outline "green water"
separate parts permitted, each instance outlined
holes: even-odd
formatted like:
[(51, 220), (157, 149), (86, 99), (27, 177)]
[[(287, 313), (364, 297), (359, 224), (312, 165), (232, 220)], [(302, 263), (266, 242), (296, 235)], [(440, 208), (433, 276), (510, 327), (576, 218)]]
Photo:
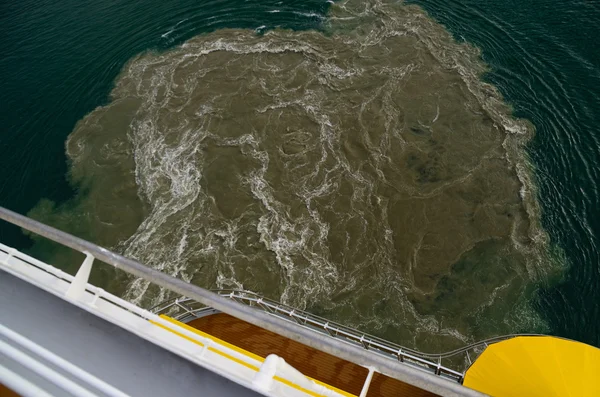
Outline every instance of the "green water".
[[(127, 61), (138, 53), (150, 49), (166, 49), (200, 33), (227, 27), (254, 29), (264, 25), (266, 29), (281, 26), (294, 29), (318, 28), (329, 4), (321, 1), (288, 2), (284, 7), (276, 1), (246, 2), (241, 1), (181, 2), (175, 6), (155, 1), (128, 2), (124, 1), (65, 1), (60, 3), (49, 1), (25, 1), (17, 3), (3, 2), (0, 6), (1, 37), (0, 48), (1, 53), (0, 126), (2, 132), (0, 164), (2, 170), (2, 205), (25, 214), (43, 197), (60, 203), (73, 196), (74, 192), (65, 177), (68, 167), (65, 156), (64, 143), (76, 122), (96, 107), (107, 102), (109, 93), (120, 70)], [(13, 230), (3, 228), (3, 241), (10, 245), (26, 244), (26, 240)], [(278, 13), (269, 13), (275, 9), (283, 10)], [(302, 12), (316, 14), (302, 16)]]
[(600, 5), (595, 1), (577, 0), (558, 2), (539, 0), (525, 2), (509, 1), (488, 1), (484, 3), (469, 0), (446, 2), (431, 0), (419, 0), (418, 3), (451, 30), (457, 36), (481, 47), (483, 59), (493, 67), (486, 79), (495, 85), (511, 103), (517, 116), (531, 120), (537, 131), (527, 150), (535, 166), (539, 198), (543, 211), (543, 226), (550, 236), (554, 245), (561, 248), (565, 263), (569, 266), (562, 282), (540, 289), (536, 301), (536, 309), (547, 320), (552, 333), (600, 346), (600, 248), (599, 244), (600, 226), (599, 204), (600, 158), (600, 54), (595, 43), (600, 35)]
[[(160, 4), (116, 2), (2, 6), (2, 50), (9, 55), (0, 61), (2, 77), (2, 205), (31, 215), (202, 286), (247, 288), (401, 342), (435, 350), (491, 335), (517, 331), (546, 331), (597, 343), (598, 308), (590, 299), (597, 295), (598, 269), (591, 204), (597, 199), (593, 165), (598, 148), (591, 128), (586, 145), (565, 126), (591, 126), (597, 101), (590, 85), (570, 85), (599, 75), (580, 40), (572, 43), (573, 70), (552, 66), (553, 44), (538, 23), (520, 23), (521, 35), (510, 18), (525, 18), (500, 5), (483, 9), (465, 4), (423, 4), (460, 39), (461, 34), (483, 48), (483, 58), (493, 67), (486, 77), (514, 104), (517, 115), (532, 121), (538, 133), (529, 123), (510, 118), (500, 96), (480, 79), (485, 68), (472, 47), (455, 43), (444, 30), (416, 8), (383, 2), (329, 4), (324, 2), (192, 3), (170, 7)], [(164, 297), (160, 292), (107, 270), (96, 275), (98, 281), (146, 304)], [(23, 248), (29, 242), (16, 231), (2, 226), (2, 242)], [(32, 252), (64, 260), (64, 253), (37, 242)], [(563, 282), (557, 283), (558, 263), (570, 264)], [(565, 179), (568, 167), (580, 159), (580, 171)], [(542, 77), (547, 65), (555, 84)], [(574, 196), (555, 193), (568, 187)], [(580, 113), (560, 112), (567, 105)], [(530, 162), (524, 146), (533, 135), (529, 148)], [(578, 71), (580, 81), (566, 73)]]

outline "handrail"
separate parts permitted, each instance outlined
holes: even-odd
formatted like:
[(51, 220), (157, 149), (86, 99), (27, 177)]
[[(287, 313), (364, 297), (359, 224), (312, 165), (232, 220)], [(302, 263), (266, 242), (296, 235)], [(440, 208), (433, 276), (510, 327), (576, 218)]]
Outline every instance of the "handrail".
[[(361, 346), (367, 350), (371, 349), (397, 360), (424, 366), (440, 375), (445, 375), (460, 382), (464, 375), (464, 367), (470, 365), (479, 354), (490, 344), (498, 342), (519, 336), (540, 336), (540, 334), (511, 334), (493, 337), (470, 344), (454, 350), (440, 353), (427, 353), (419, 351), (397, 344), (326, 319), (305, 311), (263, 297), (251, 291), (221, 289), (212, 291), (222, 296), (260, 309), (273, 314), (280, 314), (284, 318), (302, 325), (316, 328), (322, 333), (332, 337), (349, 341)], [(163, 301), (149, 310), (158, 314), (170, 312), (175, 308), (182, 312), (174, 315), (178, 319), (189, 320), (189, 316), (197, 317), (204, 314), (208, 308), (184, 296)], [(461, 368), (457, 368), (458, 363), (454, 362), (454, 368), (450, 365), (442, 365), (442, 360), (456, 357), (460, 355), (460, 363), (464, 364)]]
[(340, 329), (359, 335), (372, 342), (387, 345), (394, 351), (402, 350), (403, 352), (435, 360), (443, 359), (452, 357), (470, 350), (476, 349), (480, 347), (487, 347), (487, 345), (516, 337), (525, 336), (544, 336), (543, 334), (529, 333), (516, 333), (496, 336), (474, 342), (456, 349), (445, 352), (435, 353), (429, 353), (409, 348), (347, 326), (290, 306), (261, 296), (251, 291), (226, 289), (211, 290), (221, 295), (229, 297), (232, 299), (236, 298), (244, 300), (249, 300), (244, 295), (252, 295), (257, 298), (262, 300), (262, 303), (268, 302), (271, 304), (288, 309), (285, 313), (291, 317), (300, 317), (300, 315), (328, 323), (331, 330)]
[(435, 376), (427, 372), (370, 352), (341, 340), (327, 337), (306, 327), (300, 327), (281, 318), (252, 308), (200, 287), (191, 284), (146, 266), (135, 260), (122, 256), (97, 245), (34, 220), (0, 206), (0, 218), (10, 223), (82, 253), (91, 255), (97, 259), (135, 276), (142, 278), (177, 294), (182, 295), (247, 322), (361, 366), (375, 368), (377, 372), (439, 395), (452, 396), (481, 396), (481, 393), (439, 376)]
[[(169, 317), (153, 313), (82, 280), (80, 293), (70, 297), (68, 292), (74, 286), (82, 273), (80, 269), (74, 276), (12, 248), (0, 243), (0, 268), (23, 280), (42, 287), (56, 296), (66, 297), (73, 301), (80, 307), (157, 344), (162, 347), (205, 365), (209, 368), (216, 369), (214, 358), (229, 361), (231, 370), (229, 374), (235, 376), (236, 372), (239, 380), (254, 383), (252, 375), (242, 374), (236, 371), (234, 363), (241, 364), (246, 368), (259, 372), (263, 370), (265, 360), (242, 349), (236, 348), (215, 337), (181, 323)], [(83, 381), (83, 385), (88, 384), (108, 395), (116, 397), (125, 396), (120, 391), (82, 371), (76, 366), (30, 341), (0, 324), (0, 335), (49, 362), (54, 366)], [(292, 374), (288, 373), (275, 373), (272, 379), (294, 389), (302, 391), (307, 390), (324, 397), (342, 397), (346, 395), (330, 385), (317, 382), (301, 373)], [(200, 347), (196, 349), (174, 345), (172, 340), (157, 337), (152, 328), (147, 328), (146, 321), (174, 335), (176, 339), (184, 339)], [(124, 312), (145, 321), (136, 324), (123, 318)], [(56, 384), (61, 382), (62, 377), (58, 374), (48, 379)], [(44, 281), (43, 275), (49, 275), (57, 279), (52, 281)], [(28, 393), (23, 389), (24, 395), (47, 395), (43, 393)], [(6, 381), (7, 375), (0, 375), (0, 382)], [(13, 355), (12, 360), (19, 360), (19, 357)], [(39, 272), (32, 271), (29, 266)], [(55, 283), (59, 280), (65, 283)]]
[[(215, 290), (220, 295), (247, 305), (281, 317), (298, 325), (311, 328), (330, 338), (336, 338), (395, 360), (424, 369), (435, 375), (440, 375), (459, 382), (463, 380), (463, 372), (442, 365), (441, 361), (433, 361), (417, 351), (402, 347), (382, 339), (372, 336), (301, 310), (290, 307), (262, 297), (252, 292), (229, 290)], [(167, 314), (178, 320), (185, 322), (204, 315), (206, 311), (211, 309), (204, 306), (189, 298), (181, 297), (168, 300), (150, 309), (155, 314)], [(174, 313), (177, 309), (181, 313)]]

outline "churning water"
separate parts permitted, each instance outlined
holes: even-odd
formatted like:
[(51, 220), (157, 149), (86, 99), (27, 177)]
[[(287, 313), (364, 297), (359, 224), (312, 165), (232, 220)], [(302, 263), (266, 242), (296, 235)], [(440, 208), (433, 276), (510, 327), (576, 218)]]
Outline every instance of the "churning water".
[[(547, 332), (549, 325), (531, 305), (537, 287), (561, 272), (555, 249), (541, 225), (534, 174), (524, 147), (535, 133), (531, 123), (515, 118), (495, 87), (481, 80), (487, 69), (475, 47), (458, 41), (417, 7), (393, 1), (345, 1), (331, 5), (327, 13), (271, 5), (263, 12), (311, 19), (312, 29), (296, 30), (260, 23), (253, 27), (215, 29), (180, 42), (177, 35), (194, 21), (193, 14), (183, 16), (158, 35), (167, 48), (144, 51), (126, 63), (116, 78), (109, 101), (80, 119), (66, 141), (70, 178), (79, 193), (59, 206), (44, 199), (31, 214), (69, 230), (85, 230), (85, 236), (174, 276), (207, 288), (233, 288), (250, 290), (404, 344), (431, 351), (443, 349), (488, 336), (522, 330)], [(104, 283), (147, 306), (167, 297), (163, 292), (139, 280), (104, 275)]]

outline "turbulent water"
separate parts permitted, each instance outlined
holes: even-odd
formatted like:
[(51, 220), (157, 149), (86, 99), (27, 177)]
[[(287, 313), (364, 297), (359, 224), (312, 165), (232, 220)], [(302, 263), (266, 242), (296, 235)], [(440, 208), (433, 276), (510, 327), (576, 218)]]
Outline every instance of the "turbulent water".
[[(322, 31), (222, 29), (199, 35), (168, 51), (143, 53), (128, 62), (117, 79), (108, 105), (96, 109), (79, 122), (66, 143), (73, 183), (80, 188), (78, 197), (57, 208), (44, 201), (33, 212), (37, 217), (64, 224), (76, 223), (95, 240), (165, 272), (204, 287), (247, 289), (403, 343), (433, 350), (519, 329), (542, 330), (545, 325), (528, 304), (534, 286), (545, 281), (557, 269), (548, 255), (548, 240), (539, 226), (539, 210), (524, 147), (534, 132), (530, 124), (514, 118), (494, 87), (480, 80), (486, 68), (474, 47), (456, 41), (418, 8), (392, 1), (347, 1), (332, 6)], [(164, 293), (139, 280), (127, 280), (127, 298), (148, 305), (165, 297)]]

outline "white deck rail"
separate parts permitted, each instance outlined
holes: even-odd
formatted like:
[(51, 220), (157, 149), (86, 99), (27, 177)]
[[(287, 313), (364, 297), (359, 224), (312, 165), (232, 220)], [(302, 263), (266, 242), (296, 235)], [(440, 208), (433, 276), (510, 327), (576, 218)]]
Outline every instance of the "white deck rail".
[[(298, 372), (292, 372), (282, 358), (271, 374), (270, 382), (266, 382), (263, 369), (265, 363), (219, 342), (214, 338), (191, 331), (150, 311), (145, 310), (88, 283), (93, 257), (88, 254), (77, 274), (73, 276), (0, 243), (0, 269), (9, 273), (108, 321), (117, 325), (157, 345), (192, 361), (235, 382), (268, 395), (277, 396), (303, 397), (316, 394), (327, 397), (345, 397), (335, 391), (318, 384)], [(123, 397), (127, 395), (82, 370), (14, 332), (0, 324), (0, 335), (33, 354), (26, 354), (0, 340), (0, 352), (70, 394), (85, 397), (93, 397), (97, 395), (49, 367), (34, 357), (40, 357), (86, 384), (108, 396)], [(25, 395), (35, 395), (36, 391), (30, 388), (20, 389)], [(263, 373), (261, 382), (256, 382), (257, 373)], [(282, 379), (287, 382), (274, 382), (272, 378)]]
[[(116, 307), (122, 315), (119, 325), (157, 344), (168, 340), (167, 348), (183, 356), (189, 356), (189, 343), (181, 345), (187, 339), (198, 339), (197, 335), (181, 327), (176, 328), (176, 332), (187, 337), (174, 340), (164, 333), (166, 329), (177, 327), (162, 318), (87, 283), (92, 263), (94, 258), (188, 298), (257, 326), (298, 341), (306, 345), (428, 391), (445, 396), (482, 396), (479, 392), (464, 387), (457, 382), (372, 352), (338, 338), (333, 338), (266, 312), (245, 305), (228, 298), (175, 278), (94, 244), (0, 207), (0, 218), (13, 224), (85, 254), (86, 259), (75, 277), (1, 244), (2, 256), (0, 263), (10, 272), (49, 292), (63, 297), (72, 303), (109, 321), (115, 321), (111, 316)], [(220, 368), (213, 364), (218, 363), (218, 358), (211, 358), (208, 362), (212, 364), (208, 368), (240, 384), (240, 378), (227, 372), (226, 368)], [(199, 365), (206, 366), (204, 355), (210, 350), (202, 347), (192, 357)], [(237, 352), (229, 352), (231, 357), (242, 358), (236, 356)], [(148, 325), (149, 320), (161, 326)], [(256, 390), (250, 380), (248, 387)], [(157, 342), (157, 332), (162, 334)], [(138, 321), (142, 321), (147, 325), (143, 326)]]
[[(327, 337), (339, 339), (369, 351), (423, 370), (459, 383), (463, 380), (464, 373), (441, 364), (443, 357), (438, 356), (430, 357), (421, 353), (328, 320), (312, 314), (260, 296), (252, 292), (232, 290), (215, 290), (217, 294), (266, 312), (320, 333)], [(162, 303), (149, 310), (158, 314), (166, 314), (184, 322), (203, 316), (207, 312), (214, 312), (214, 309), (205, 306), (200, 303), (185, 297), (179, 297)], [(466, 356), (459, 357), (460, 361)]]

